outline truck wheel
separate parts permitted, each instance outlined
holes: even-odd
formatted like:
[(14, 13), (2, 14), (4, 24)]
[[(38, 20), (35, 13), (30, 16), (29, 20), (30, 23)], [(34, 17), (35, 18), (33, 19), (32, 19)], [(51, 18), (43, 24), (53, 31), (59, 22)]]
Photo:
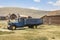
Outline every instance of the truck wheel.
[(35, 25), (35, 28), (37, 28), (37, 25)]
[(16, 30), (16, 26), (12, 26), (12, 30)]
[(11, 30), (10, 29), (10, 26), (8, 24), (7, 29)]
[(34, 26), (30, 25), (31, 26), (27, 26), (30, 28), (34, 28)]
[(27, 26), (30, 28), (31, 28), (31, 26)]

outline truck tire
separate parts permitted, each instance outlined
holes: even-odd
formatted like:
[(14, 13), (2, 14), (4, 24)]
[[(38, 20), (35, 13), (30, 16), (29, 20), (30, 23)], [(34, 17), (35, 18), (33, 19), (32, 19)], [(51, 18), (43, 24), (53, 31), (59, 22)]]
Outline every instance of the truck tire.
[(36, 30), (37, 29), (37, 25), (35, 25)]
[(34, 28), (34, 26), (32, 25), (27, 26), (30, 28)]
[(7, 29), (11, 30), (10, 26), (9, 28), (8, 26)]
[(12, 31), (13, 30), (16, 30), (16, 26), (11, 26)]

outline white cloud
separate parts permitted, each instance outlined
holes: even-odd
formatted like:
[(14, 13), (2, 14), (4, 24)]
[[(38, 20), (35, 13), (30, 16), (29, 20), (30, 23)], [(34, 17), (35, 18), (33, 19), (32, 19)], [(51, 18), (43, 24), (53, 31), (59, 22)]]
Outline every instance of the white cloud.
[(0, 6), (0, 8), (3, 8), (3, 6)]
[(47, 3), (49, 4), (53, 4), (53, 2), (51, 1), (49, 2)]
[(60, 6), (60, 0), (58, 0), (53, 4), (56, 6)]
[(39, 10), (39, 8), (33, 7), (29, 7), (29, 9)]
[(60, 6), (60, 0), (55, 1), (57, 2), (53, 2), (51, 1), (47, 3), (50, 4), (51, 4), (55, 6)]
[(32, 0), (35, 2), (40, 2), (42, 0)]

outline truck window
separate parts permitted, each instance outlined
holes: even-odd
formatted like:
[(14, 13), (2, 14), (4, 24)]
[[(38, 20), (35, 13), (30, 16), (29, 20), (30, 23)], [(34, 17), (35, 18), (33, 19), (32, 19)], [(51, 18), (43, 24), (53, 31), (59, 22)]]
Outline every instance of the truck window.
[(18, 19), (18, 22), (21, 22), (21, 19)]

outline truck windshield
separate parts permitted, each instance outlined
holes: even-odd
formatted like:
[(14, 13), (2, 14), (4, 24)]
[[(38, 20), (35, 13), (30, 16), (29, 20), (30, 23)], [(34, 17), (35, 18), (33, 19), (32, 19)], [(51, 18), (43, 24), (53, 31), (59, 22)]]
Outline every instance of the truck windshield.
[(21, 22), (21, 19), (18, 19), (18, 22)]
[(10, 20), (10, 22), (16, 22), (17, 21), (18, 23), (18, 20)]
[(25, 19), (19, 18), (21, 19), (15, 19), (16, 22), (21, 22)]
[(19, 22), (18, 19), (16, 19), (12, 21), (9, 21), (14, 23), (15, 22)]
[(18, 22), (18, 19), (15, 19), (16, 22)]

